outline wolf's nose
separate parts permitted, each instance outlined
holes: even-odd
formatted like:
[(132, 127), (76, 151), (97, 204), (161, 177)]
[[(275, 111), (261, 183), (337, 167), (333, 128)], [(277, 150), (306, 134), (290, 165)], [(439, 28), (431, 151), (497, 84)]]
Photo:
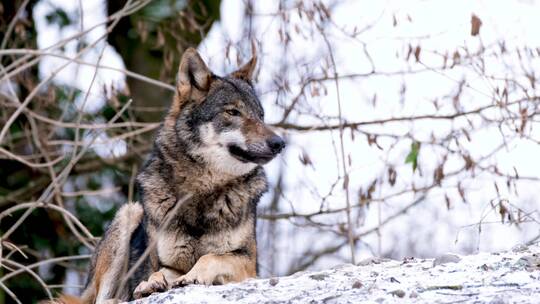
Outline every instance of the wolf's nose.
[(266, 141), (272, 153), (277, 154), (282, 151), (282, 150), (285, 146), (286, 145), (284, 141), (280, 136), (275, 135)]

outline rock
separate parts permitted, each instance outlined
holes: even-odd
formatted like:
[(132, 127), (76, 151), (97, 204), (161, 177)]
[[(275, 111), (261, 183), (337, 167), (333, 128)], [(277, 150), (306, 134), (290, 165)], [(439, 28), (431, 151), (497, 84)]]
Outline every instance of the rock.
[(405, 295), (405, 291), (399, 289), (397, 290), (392, 291), (389, 293), (393, 295), (394, 296), (398, 296), (396, 297), (403, 298)]
[(352, 288), (359, 289), (357, 288), (362, 288), (363, 286), (362, 282), (361, 282), (358, 280), (356, 281), (352, 284)]
[[(420, 261), (404, 264), (400, 261), (363, 266), (347, 265), (324, 271), (306, 271), (283, 277), (266, 279), (250, 279), (243, 282), (217, 286), (191, 285), (173, 289), (163, 293), (155, 293), (148, 297), (131, 302), (134, 304), (197, 304), (204, 303), (249, 304), (306, 303), (403, 303), (427, 304), (438, 303), (485, 303), (498, 304), (521, 303), (537, 303), (540, 298), (540, 271), (528, 271), (540, 265), (539, 256), (531, 253), (540, 251), (540, 246), (533, 243), (525, 253), (514, 252), (510, 250), (496, 255), (485, 253), (463, 257), (450, 267), (441, 267), (431, 268), (432, 260)], [(399, 278), (400, 283), (396, 286), (395, 278)], [(424, 266), (431, 266), (426, 271)]]
[(480, 266), (480, 270), (481, 269), (485, 271), (489, 271), (487, 270), (493, 269), (486, 264), (484, 264)]
[(329, 275), (325, 273), (321, 273), (319, 274), (315, 274), (308, 276), (312, 279), (315, 280), (320, 281), (324, 280), (329, 277)]
[(368, 266), (374, 264), (379, 264), (390, 261), (390, 259), (374, 257), (370, 257), (356, 263), (359, 266)]
[(390, 282), (395, 283), (402, 283), (394, 277), (390, 277)]
[(416, 261), (415, 257), (404, 257), (402, 261), (404, 263), (402, 264), (412, 263), (416, 262)]
[(523, 244), (519, 244), (512, 247), (512, 251), (515, 252), (521, 252), (526, 251), (528, 250), (528, 246), (527, 246)]
[(279, 283), (279, 279), (274, 277), (275, 278), (271, 278), (269, 281), (269, 283), (271, 286), (275, 286)]
[(540, 256), (536, 254), (532, 254), (534, 255), (530, 255), (522, 256), (515, 264), (516, 266), (520, 266), (525, 268), (526, 269), (536, 270), (540, 269)]
[(509, 302), (507, 301), (503, 298), (504, 297), (499, 296), (495, 296), (489, 303), (490, 304), (506, 304)]
[(461, 285), (438, 285), (434, 286), (429, 286), (426, 288), (425, 289), (426, 291), (441, 290), (445, 289), (454, 290), (462, 290), (463, 288), (463, 286)]
[(457, 263), (462, 260), (461, 259), (458, 255), (447, 253), (449, 254), (445, 254), (437, 258), (433, 261), (433, 267), (444, 264), (451, 263)]

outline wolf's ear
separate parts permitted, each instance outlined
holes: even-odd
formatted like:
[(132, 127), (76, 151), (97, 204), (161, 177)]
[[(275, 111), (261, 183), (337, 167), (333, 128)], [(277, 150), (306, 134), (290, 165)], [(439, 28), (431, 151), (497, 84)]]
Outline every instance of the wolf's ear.
[(192, 86), (201, 91), (208, 91), (212, 77), (212, 73), (207, 66), (198, 53), (194, 48), (188, 48), (183, 54), (179, 68), (177, 87), (186, 86)]
[(232, 73), (231, 74), (232, 77), (240, 79), (247, 81), (251, 81), (256, 67), (257, 61), (257, 57), (254, 53), (252, 57), (249, 61), (236, 71)]

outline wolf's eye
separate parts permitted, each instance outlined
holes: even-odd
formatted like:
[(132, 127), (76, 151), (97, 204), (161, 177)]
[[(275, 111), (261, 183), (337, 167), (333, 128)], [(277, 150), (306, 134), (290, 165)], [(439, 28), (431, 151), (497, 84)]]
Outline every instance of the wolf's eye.
[(232, 116), (240, 116), (241, 114), (238, 110), (234, 109), (228, 109), (230, 110), (226, 110), (226, 113)]

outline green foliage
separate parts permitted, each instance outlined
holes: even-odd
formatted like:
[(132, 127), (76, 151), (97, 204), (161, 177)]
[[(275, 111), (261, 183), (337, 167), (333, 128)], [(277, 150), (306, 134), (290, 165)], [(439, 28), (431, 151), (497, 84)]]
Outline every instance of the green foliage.
[(59, 8), (57, 8), (52, 12), (47, 15), (46, 14), (46, 19), (49, 24), (53, 24), (54, 23), (58, 24), (60, 28), (62, 28), (70, 25), (72, 22), (67, 13), (63, 10)]
[(104, 223), (110, 223), (112, 220), (117, 209), (116, 206), (106, 211), (102, 211), (93, 207), (88, 205), (88, 204), (83, 198), (77, 201), (75, 206), (77, 214), (79, 218), (85, 225), (93, 235), (100, 236), (104, 234), (105, 228)]
[(9, 131), (10, 129), (10, 135), (14, 138), (16, 138), (22, 135), (23, 134), (23, 130), (20, 126), (19, 124), (15, 124), (15, 123), (11, 125)]
[(187, 5), (187, 1), (181, 0), (155, 0), (148, 5), (142, 10), (142, 14), (146, 17), (158, 22), (164, 20), (164, 19), (173, 17), (177, 12), (181, 11)]
[[(169, 83), (174, 83), (180, 58), (183, 52), (187, 47), (196, 46), (200, 43), (205, 33), (209, 31), (214, 21), (219, 19), (220, 13), (220, 0), (183, 1), (179, 0), (157, 0), (150, 3), (139, 11), (121, 20), (108, 36), (108, 41), (121, 55), (127, 68), (131, 71)], [(136, 79), (128, 78), (128, 82), (133, 99), (133, 106), (166, 107), (173, 96), (169, 90), (158, 89), (152, 85)], [(140, 121), (156, 121), (162, 119), (162, 113), (154, 112), (147, 112), (136, 119)], [(109, 1), (108, 9), (110, 14), (120, 10), (125, 1)]]
[(413, 172), (417, 169), (418, 163), (418, 156), (420, 148), (420, 143), (415, 141), (411, 145), (411, 149), (407, 156), (405, 160), (405, 163), (411, 163), (413, 171)]

